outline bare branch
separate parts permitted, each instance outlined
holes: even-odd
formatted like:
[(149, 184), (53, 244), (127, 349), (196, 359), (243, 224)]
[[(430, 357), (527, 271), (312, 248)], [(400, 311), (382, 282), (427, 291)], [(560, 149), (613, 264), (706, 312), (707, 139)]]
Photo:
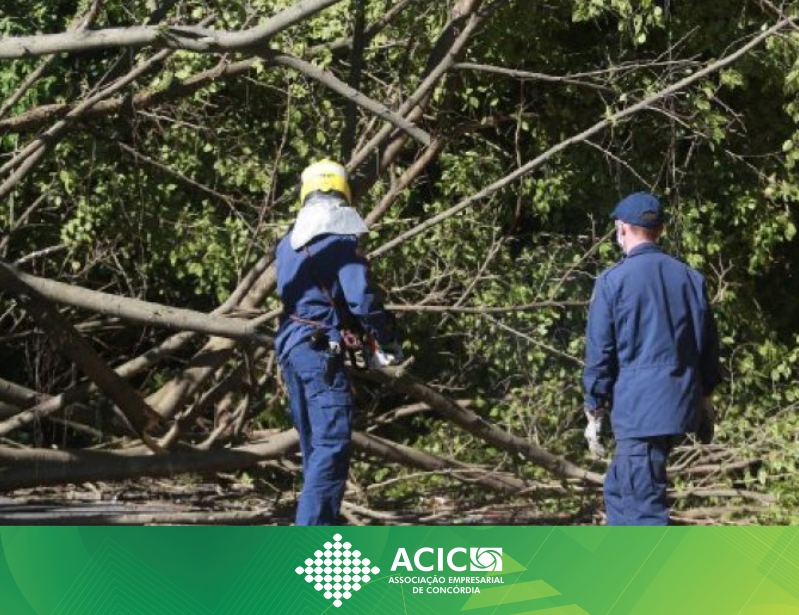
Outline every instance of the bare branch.
[(353, 435), (353, 444), (355, 448), (371, 455), (379, 457), (407, 466), (425, 470), (439, 472), (465, 482), (478, 484), (493, 490), (508, 493), (518, 493), (524, 490), (528, 485), (523, 481), (517, 478), (503, 474), (487, 471), (478, 467), (427, 453), (418, 450), (380, 437), (356, 431)]
[(496, 314), (531, 311), (548, 308), (584, 308), (589, 304), (585, 301), (566, 300), (562, 301), (538, 301), (520, 305), (510, 306), (457, 306), (420, 304), (416, 305), (400, 304), (387, 304), (386, 308), (393, 311), (417, 313), (454, 313), (477, 314)]
[(424, 145), (430, 145), (431, 139), (429, 134), (401, 116), (402, 114), (395, 113), (380, 103), (373, 100), (346, 84), (330, 72), (305, 61), (287, 54), (276, 51), (269, 51), (261, 54), (268, 62), (293, 69), (315, 80), (343, 96), (353, 103), (402, 130)]
[(237, 448), (216, 450), (199, 453), (195, 452), (183, 452), (165, 455), (149, 455), (92, 451), (68, 451), (41, 449), (20, 449), (0, 448), (0, 489), (6, 490), (46, 485), (107, 480), (122, 480), (145, 476), (168, 477), (181, 472), (212, 472), (236, 470), (254, 466), (261, 462), (283, 456), (297, 446), (298, 438), (296, 431), (289, 430), (255, 443)]
[(467, 70), (507, 76), (526, 81), (530, 80), (571, 85), (606, 91), (613, 92), (613, 88), (604, 85), (578, 79), (568, 76), (558, 76), (541, 73), (511, 69), (501, 67), (465, 62), (453, 64), (453, 68), (459, 70)]
[(136, 26), (80, 32), (68, 32), (57, 34), (44, 34), (0, 39), (0, 59), (11, 59), (65, 52), (87, 51), (123, 47), (135, 49), (146, 47), (177, 49), (207, 53), (216, 53), (240, 51), (251, 51), (263, 46), (272, 36), (336, 3), (341, 0), (303, 0), (270, 18), (262, 25), (242, 31), (224, 31), (195, 26)]
[[(117, 97), (101, 101), (89, 108), (81, 115), (81, 119), (91, 119), (120, 113), (127, 105), (135, 111), (141, 111), (169, 101), (190, 96), (215, 80), (228, 78), (244, 74), (251, 70), (260, 60), (253, 58), (233, 63), (222, 61), (213, 68), (197, 73), (183, 80), (171, 82), (166, 88), (159, 90), (145, 90), (134, 95), (130, 101), (126, 101), (124, 97)], [(13, 117), (0, 121), (0, 129), (17, 132), (36, 130), (46, 122), (62, 116), (72, 109), (72, 105), (64, 103), (40, 106)]]
[(145, 325), (164, 326), (184, 331), (190, 331), (261, 344), (271, 345), (271, 338), (263, 335), (257, 329), (262, 319), (258, 318), (251, 321), (238, 320), (204, 313), (96, 291), (51, 280), (16, 271), (16, 277), (48, 300)]
[(68, 249), (66, 245), (62, 243), (37, 250), (20, 257), (12, 264), (17, 267), (35, 260), (42, 259), (54, 254), (64, 251)]
[[(351, 4), (353, 13), (353, 43), (350, 50), (348, 84), (353, 89), (360, 90), (361, 77), (364, 60), (364, 51), (366, 43), (365, 28), (365, 0), (353, 0)], [(344, 127), (341, 139), (340, 159), (346, 160), (350, 157), (356, 140), (357, 120), (357, 109), (354, 101), (349, 101), (344, 112)]]
[(39, 402), (42, 397), (37, 392), (16, 383), (0, 378), (0, 401), (6, 402), (20, 408), (24, 408), (29, 407)]

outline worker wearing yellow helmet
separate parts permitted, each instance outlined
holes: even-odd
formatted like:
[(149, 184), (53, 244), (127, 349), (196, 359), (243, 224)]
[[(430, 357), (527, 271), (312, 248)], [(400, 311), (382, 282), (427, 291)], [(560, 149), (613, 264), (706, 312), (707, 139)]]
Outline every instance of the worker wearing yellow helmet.
[(346, 169), (340, 164), (328, 159), (324, 159), (305, 168), (301, 177), (301, 189), (300, 200), (302, 204), (313, 191), (320, 191), (324, 193), (336, 192), (345, 198), (348, 204), (352, 203), (352, 198)]
[(301, 208), (293, 227), (280, 242), (276, 251), (277, 289), (284, 306), (275, 346), (288, 393), (292, 418), (300, 436), (304, 482), (295, 520), (298, 525), (336, 525), (348, 474), (353, 404), (351, 387), (344, 369), (343, 349), (350, 341), (349, 331), (360, 330), (372, 341), (369, 359), (373, 366), (391, 365), (401, 361), (401, 351), (393, 330), (393, 318), (385, 310), (369, 282), (367, 263), (357, 248), (358, 237), (369, 230), (362, 218), (351, 205), (352, 197), (346, 169), (338, 163), (325, 159), (308, 166), (302, 173), (300, 191)]

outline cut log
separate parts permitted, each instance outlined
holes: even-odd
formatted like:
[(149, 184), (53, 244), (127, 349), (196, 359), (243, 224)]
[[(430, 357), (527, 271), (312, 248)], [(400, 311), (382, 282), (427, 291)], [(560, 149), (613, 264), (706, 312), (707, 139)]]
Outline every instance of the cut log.
[(213, 450), (202, 452), (182, 452), (164, 455), (134, 454), (88, 450), (68, 451), (41, 449), (14, 449), (0, 446), (0, 489), (5, 490), (59, 484), (132, 479), (146, 476), (153, 477), (167, 477), (186, 472), (215, 472), (239, 470), (255, 465), (265, 460), (278, 458), (293, 450), (298, 445), (298, 434), (292, 429), (277, 434), (265, 440), (237, 448)]

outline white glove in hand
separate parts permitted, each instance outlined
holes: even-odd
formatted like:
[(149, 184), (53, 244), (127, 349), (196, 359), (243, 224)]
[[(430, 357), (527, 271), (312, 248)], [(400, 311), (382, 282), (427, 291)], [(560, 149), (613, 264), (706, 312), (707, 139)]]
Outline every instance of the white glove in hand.
[(586, 440), (590, 451), (598, 458), (600, 459), (605, 457), (606, 451), (601, 441), (601, 431), (603, 418), (602, 414), (593, 412), (586, 408), (584, 409), (588, 422), (584, 434)]
[(397, 343), (382, 346), (376, 345), (368, 355), (368, 368), (373, 369), (398, 365), (402, 363), (404, 357), (401, 346)]

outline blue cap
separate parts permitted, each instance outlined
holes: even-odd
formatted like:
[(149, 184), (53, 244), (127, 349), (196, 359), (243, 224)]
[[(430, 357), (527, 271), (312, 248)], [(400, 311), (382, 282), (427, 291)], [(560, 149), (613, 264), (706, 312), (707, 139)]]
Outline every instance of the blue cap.
[(648, 193), (642, 192), (636, 192), (626, 197), (618, 203), (611, 214), (611, 218), (630, 224), (647, 228), (655, 228), (661, 226), (664, 222), (664, 214), (663, 209), (658, 199), (654, 196)]

